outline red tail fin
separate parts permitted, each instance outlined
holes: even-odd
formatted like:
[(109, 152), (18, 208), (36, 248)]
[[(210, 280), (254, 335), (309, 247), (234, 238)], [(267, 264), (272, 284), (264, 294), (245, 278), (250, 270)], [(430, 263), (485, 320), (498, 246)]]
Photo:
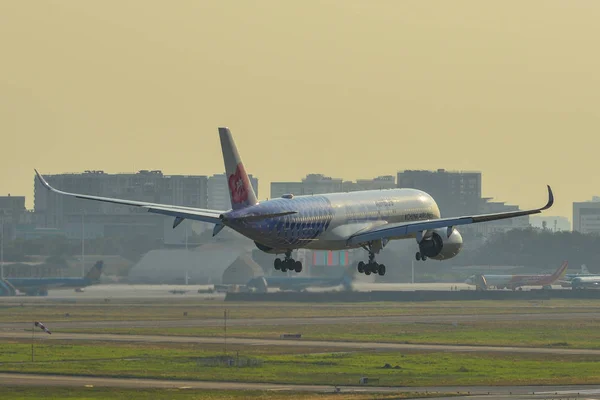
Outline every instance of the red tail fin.
[(257, 204), (258, 202), (250, 181), (236, 147), (229, 129), (224, 127), (220, 127), (219, 131), (226, 173), (230, 195), (231, 203), (234, 210)]

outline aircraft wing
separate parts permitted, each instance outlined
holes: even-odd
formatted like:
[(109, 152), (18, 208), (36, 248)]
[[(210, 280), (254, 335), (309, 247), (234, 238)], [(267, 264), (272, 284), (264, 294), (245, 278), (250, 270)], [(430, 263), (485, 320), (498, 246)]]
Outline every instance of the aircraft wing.
[(190, 207), (177, 206), (152, 203), (128, 200), (87, 195), (66, 192), (56, 189), (47, 183), (47, 181), (35, 170), (37, 176), (42, 185), (47, 189), (55, 193), (82, 199), (92, 200), (116, 204), (145, 208), (148, 212), (176, 217), (174, 228), (184, 219), (188, 219), (217, 224), (221, 222), (219, 217), (224, 211), (201, 209)]
[(447, 233), (449, 237), (454, 226), (485, 222), (536, 214), (551, 207), (554, 201), (553, 193), (550, 186), (547, 186), (548, 192), (548, 199), (547, 204), (543, 207), (536, 209), (520, 211), (515, 211), (467, 216), (420, 221), (395, 223), (378, 226), (364, 231), (360, 231), (349, 237), (347, 241), (347, 245), (358, 245), (381, 239), (387, 239), (399, 237), (406, 237), (414, 234), (418, 235), (422, 235), (424, 231), (442, 228), (448, 228)]

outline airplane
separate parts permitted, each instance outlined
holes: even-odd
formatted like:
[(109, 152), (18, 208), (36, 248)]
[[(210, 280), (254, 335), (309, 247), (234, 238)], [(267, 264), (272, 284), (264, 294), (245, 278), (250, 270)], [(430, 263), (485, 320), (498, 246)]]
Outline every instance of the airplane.
[(589, 275), (587, 276), (576, 276), (570, 281), (570, 285), (573, 290), (591, 288), (600, 288), (600, 275)]
[(566, 274), (564, 278), (565, 280), (570, 282), (573, 278), (581, 276), (586, 276), (597, 275), (595, 274), (591, 274), (585, 264), (582, 264), (581, 267), (580, 272), (579, 272), (575, 274)]
[(275, 270), (302, 272), (302, 262), (292, 259), (292, 251), (301, 248), (321, 250), (340, 250), (354, 248), (362, 248), (368, 252), (368, 262), (359, 261), (357, 268), (360, 273), (370, 272), (385, 276), (386, 266), (376, 262), (375, 257), (391, 240), (406, 239), (415, 239), (419, 248), (414, 257), (417, 261), (430, 259), (445, 260), (456, 256), (462, 249), (463, 239), (456, 226), (512, 218), (540, 213), (553, 205), (554, 197), (551, 188), (547, 186), (548, 200), (546, 205), (536, 209), (447, 218), (442, 218), (436, 201), (426, 192), (407, 188), (362, 191), (300, 196), (286, 194), (279, 198), (258, 202), (232, 136), (228, 127), (218, 128), (232, 206), (231, 210), (213, 210), (104, 197), (66, 192), (53, 188), (36, 169), (35, 174), (45, 188), (60, 195), (143, 208), (149, 212), (174, 217), (173, 229), (186, 219), (212, 223), (214, 237), (226, 226), (254, 241), (257, 248), (267, 253), (284, 256), (283, 260), (277, 256), (274, 261)]
[(47, 296), (49, 288), (61, 288), (72, 287), (76, 289), (92, 285), (98, 282), (102, 273), (103, 263), (102, 261), (97, 261), (84, 277), (58, 277), (36, 278), (5, 278), (3, 279), (19, 291), (31, 296)]
[(590, 281), (586, 278), (595, 277), (593, 278), (600, 278), (600, 275), (590, 273), (590, 272), (585, 264), (584, 263), (581, 267), (581, 271), (575, 274), (566, 274), (563, 281), (561, 279), (560, 283), (562, 287), (572, 287), (572, 283), (573, 279), (581, 277), (585, 277), (586, 279), (583, 281)]
[(347, 291), (352, 290), (352, 283), (354, 276), (353, 272), (354, 268), (352, 267), (345, 270), (342, 276), (337, 278), (323, 277), (301, 277), (279, 276), (262, 276), (253, 278), (245, 285), (249, 288), (252, 288), (260, 292), (266, 293), (270, 287), (276, 287), (283, 291), (301, 291), (311, 287), (327, 288), (341, 286)]
[(492, 287), (498, 289), (502, 289), (506, 288), (515, 290), (524, 286), (543, 286), (544, 289), (550, 289), (552, 284), (561, 279), (565, 274), (568, 267), (568, 262), (564, 261), (561, 265), (553, 274), (521, 275), (483, 275), (479, 274), (470, 276), (465, 282), (466, 284), (473, 285), (479, 290), (486, 290)]

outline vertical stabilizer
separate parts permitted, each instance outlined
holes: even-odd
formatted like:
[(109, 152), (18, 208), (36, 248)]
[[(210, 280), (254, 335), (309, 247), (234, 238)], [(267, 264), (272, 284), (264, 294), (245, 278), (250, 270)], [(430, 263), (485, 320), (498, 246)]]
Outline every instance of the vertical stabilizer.
[(564, 261), (561, 265), (551, 276), (551, 283), (554, 283), (556, 280), (561, 279), (564, 277), (568, 268), (568, 262)]
[(579, 272), (583, 275), (589, 275), (590, 273), (586, 265), (584, 264), (582, 265), (581, 266), (581, 272)]
[(233, 210), (240, 209), (249, 206), (254, 205), (258, 203), (250, 181), (236, 147), (229, 129), (225, 127), (218, 127), (224, 161), (225, 169), (232, 207)]
[(93, 282), (97, 282), (100, 278), (104, 264), (102, 260), (98, 260), (94, 265), (88, 272), (85, 277), (87, 279)]

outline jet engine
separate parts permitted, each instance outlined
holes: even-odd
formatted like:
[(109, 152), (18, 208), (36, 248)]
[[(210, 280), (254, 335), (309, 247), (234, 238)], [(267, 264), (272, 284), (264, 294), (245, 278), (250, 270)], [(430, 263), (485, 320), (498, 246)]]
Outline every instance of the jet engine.
[(420, 258), (425, 257), (438, 260), (443, 260), (455, 257), (459, 253), (462, 248), (463, 241), (461, 235), (457, 229), (452, 228), (448, 236), (448, 228), (441, 228), (426, 232), (419, 245)]

